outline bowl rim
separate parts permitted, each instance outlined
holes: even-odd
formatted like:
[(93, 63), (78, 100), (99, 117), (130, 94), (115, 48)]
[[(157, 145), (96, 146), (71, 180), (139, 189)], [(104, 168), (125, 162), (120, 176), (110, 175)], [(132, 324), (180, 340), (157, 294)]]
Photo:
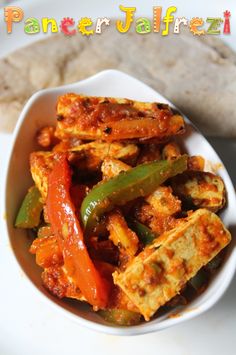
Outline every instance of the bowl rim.
[[(125, 327), (116, 326), (107, 324), (100, 324), (84, 318), (78, 315), (74, 314), (70, 311), (64, 308), (52, 300), (39, 290), (33, 282), (26, 274), (14, 252), (12, 252), (19, 268), (26, 275), (26, 279), (28, 283), (37, 294), (41, 294), (42, 298), (48, 305), (53, 307), (73, 321), (80, 325), (93, 330), (107, 334), (123, 336), (138, 335), (159, 331), (193, 318), (205, 312), (218, 302), (227, 289), (234, 276), (236, 268), (236, 247), (234, 247), (229, 258), (226, 263), (231, 263), (231, 272), (228, 272), (223, 284), (221, 288), (200, 306), (196, 309), (191, 311), (181, 312), (181, 317), (163, 319), (165, 320), (159, 322), (151, 321), (140, 325)], [(141, 81), (129, 75), (118, 70), (110, 69), (100, 72), (85, 79), (74, 83), (41, 90), (36, 92), (29, 98), (20, 114), (11, 139), (11, 146), (7, 154), (7, 165), (4, 173), (5, 177), (3, 187), (3, 211), (7, 211), (7, 196), (6, 192), (11, 160), (14, 150), (15, 143), (22, 125), (27, 114), (34, 102), (44, 95), (54, 94), (61, 91), (66, 90), (70, 92), (79, 85), (88, 83), (94, 80), (107, 76), (116, 76), (123, 77), (123, 79), (132, 79), (132, 81), (147, 87), (149, 91), (159, 95), (166, 102), (176, 109), (176, 106), (156, 91)], [(214, 151), (220, 162), (221, 160), (217, 153), (205, 137), (193, 123), (182, 113), (185, 120), (191, 124), (194, 128), (208, 143)], [(5, 218), (3, 225), (5, 233), (10, 244), (12, 245), (8, 231), (7, 221)], [(234, 188), (230, 176), (226, 170), (230, 183), (234, 191)], [(236, 196), (235, 198), (235, 207), (236, 205)]]

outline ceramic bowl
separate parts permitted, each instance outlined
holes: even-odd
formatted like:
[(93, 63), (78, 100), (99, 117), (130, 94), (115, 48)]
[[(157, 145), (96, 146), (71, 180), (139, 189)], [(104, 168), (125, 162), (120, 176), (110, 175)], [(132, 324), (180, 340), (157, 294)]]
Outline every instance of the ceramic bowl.
[[(68, 92), (82, 93), (87, 95), (123, 97), (143, 101), (157, 101), (172, 104), (158, 93), (143, 83), (121, 72), (113, 70), (105, 70), (85, 80), (66, 86), (43, 90), (36, 93), (29, 99), (20, 116), (15, 130), (6, 173), (4, 197), (6, 215), (5, 228), (15, 256), (20, 267), (26, 275), (33, 287), (37, 289), (44, 299), (52, 305), (56, 311), (61, 312), (63, 316), (68, 316), (81, 325), (95, 330), (115, 335), (137, 335), (161, 330), (197, 316), (209, 309), (219, 300), (229, 285), (234, 273), (236, 265), (236, 251), (235, 244), (231, 242), (224, 264), (211, 282), (207, 290), (192, 302), (179, 310), (178, 317), (171, 317), (168, 313), (152, 320), (136, 326), (120, 327), (108, 324), (86, 305), (74, 300), (60, 300), (48, 293), (42, 285), (40, 274), (43, 270), (36, 265), (34, 257), (28, 251), (30, 243), (26, 230), (15, 229), (13, 225), (18, 209), (27, 190), (32, 184), (29, 168), (29, 154), (37, 148), (35, 140), (35, 133), (41, 126), (54, 124), (56, 113), (55, 107), (58, 96)], [(221, 216), (225, 224), (232, 232), (235, 224), (236, 203), (234, 187), (226, 170), (218, 155), (204, 137), (185, 116), (187, 124), (187, 133), (181, 138), (187, 151), (191, 155), (202, 155), (213, 164), (222, 164), (218, 172), (225, 182), (228, 198), (227, 207), (222, 211)]]

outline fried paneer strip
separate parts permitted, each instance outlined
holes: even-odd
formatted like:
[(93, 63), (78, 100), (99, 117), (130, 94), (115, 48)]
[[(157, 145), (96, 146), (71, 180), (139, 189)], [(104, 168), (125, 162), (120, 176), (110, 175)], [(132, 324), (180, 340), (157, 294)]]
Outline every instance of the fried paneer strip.
[(77, 137), (72, 137), (72, 138), (59, 141), (59, 143), (54, 146), (52, 150), (54, 152), (64, 152), (70, 150), (75, 147), (77, 147), (83, 144), (83, 142), (79, 139), (75, 138)]
[(168, 105), (153, 103), (146, 103), (125, 99), (97, 97), (91, 97), (70, 93), (58, 97), (57, 110), (58, 117), (56, 131), (56, 136), (61, 139), (74, 136), (86, 140), (93, 140), (98, 139), (106, 141), (127, 140), (131, 140), (140, 141), (154, 138), (158, 141), (163, 141), (171, 136), (183, 133), (184, 129), (184, 121), (182, 116), (173, 113)]
[(135, 213), (137, 219), (142, 223), (146, 225), (153, 231), (159, 235), (177, 226), (180, 220), (175, 218), (176, 213), (181, 212), (181, 201), (177, 197), (173, 195), (172, 190), (170, 186), (159, 186), (153, 193), (145, 198), (145, 202), (137, 207)]
[[(169, 216), (173, 215), (181, 210), (181, 201), (175, 196), (173, 195), (171, 186), (159, 186), (154, 192), (145, 198), (145, 199), (153, 208), (158, 214), (162, 215)], [(111, 178), (119, 174), (120, 172), (129, 170), (131, 167), (116, 159), (108, 158), (104, 160), (101, 168), (104, 177)]]
[(230, 242), (231, 238), (230, 232), (226, 229), (219, 217), (213, 213), (205, 209), (199, 209), (193, 213), (181, 223), (178, 227), (167, 232), (162, 235), (142, 252), (132, 260), (124, 272), (113, 272), (114, 283), (122, 289), (139, 310), (147, 322), (162, 304), (163, 305), (180, 292), (182, 288), (186, 283), (192, 277)]
[[(114, 157), (128, 162), (132, 162), (137, 157), (139, 150), (137, 146), (133, 144), (111, 143), (92, 142), (90, 143), (84, 144), (64, 150), (68, 152), (68, 158), (72, 164), (74, 164), (83, 170), (96, 170), (101, 166), (102, 162), (105, 157)], [(31, 153), (30, 158), (30, 168), (32, 177), (44, 200), (46, 200), (48, 184), (48, 177), (54, 165), (58, 155), (61, 152), (56, 150), (55, 152), (51, 152), (39, 151)]]
[(107, 220), (107, 228), (110, 234), (109, 239), (125, 253), (129, 256), (134, 256), (136, 253), (138, 249), (139, 244), (139, 240), (135, 232), (132, 231), (128, 226), (123, 216), (119, 210), (118, 209), (109, 214)]
[[(176, 225), (175, 220), (172, 216), (181, 210), (181, 201), (177, 197), (173, 195), (171, 187), (160, 186), (151, 194), (145, 198), (145, 199), (148, 204), (144, 204), (140, 206), (136, 212), (138, 219), (145, 224), (148, 224), (151, 229), (159, 234), (160, 234)], [(131, 167), (118, 160), (110, 158), (106, 158), (103, 163), (101, 169), (103, 173), (103, 178), (111, 178), (117, 175), (123, 171), (128, 171)]]
[(117, 159), (123, 159), (127, 161), (131, 160), (137, 157), (139, 150), (137, 146), (138, 145), (132, 144), (112, 143), (96, 142), (91, 142), (89, 143), (83, 144), (69, 149), (69, 151), (85, 154), (85, 153), (89, 154), (96, 156), (100, 156), (102, 161), (103, 160), (108, 156), (114, 157)]
[(55, 163), (55, 154), (51, 152), (38, 151), (30, 154), (30, 169), (32, 177), (34, 181), (42, 196), (42, 198), (45, 202), (47, 196), (48, 184), (48, 177)]
[(189, 170), (204, 171), (205, 163), (205, 159), (201, 156), (192, 156), (188, 158), (188, 168)]
[(59, 298), (63, 298), (66, 297), (70, 298), (74, 298), (80, 301), (86, 301), (86, 299), (78, 288), (67, 274), (66, 269), (62, 266), (50, 266), (52, 267), (45, 268), (42, 274), (42, 278), (43, 284), (51, 293)]
[(181, 154), (180, 148), (176, 142), (171, 142), (167, 144), (166, 144), (163, 149), (162, 152), (162, 158), (165, 159), (169, 160), (173, 160), (179, 157)]
[(37, 133), (37, 134), (36, 138), (38, 143), (41, 147), (48, 148), (58, 143), (59, 143), (59, 141), (55, 136), (55, 127), (51, 126), (44, 126), (46, 127), (42, 127)]
[[(180, 147), (176, 142), (169, 142), (163, 147), (162, 152), (162, 158), (165, 159), (169, 160), (173, 160), (177, 158), (182, 155)], [(189, 156), (188, 159), (188, 169), (191, 170), (203, 171), (204, 169), (205, 163), (205, 159), (201, 156)]]
[(125, 171), (127, 171), (132, 167), (127, 164), (117, 159), (112, 158), (110, 157), (106, 157), (103, 162), (101, 168), (101, 170), (103, 174), (103, 178), (107, 178), (109, 179), (115, 176), (117, 176), (120, 172)]
[(56, 236), (51, 235), (49, 236), (41, 237), (34, 240), (29, 250), (31, 253), (36, 255), (36, 263), (45, 270), (42, 273), (42, 280), (45, 287), (53, 294), (60, 298), (66, 297), (75, 298), (83, 302), (85, 299), (81, 292), (72, 281), (68, 275), (64, 266), (63, 267), (64, 262), (62, 252), (59, 247)]
[(145, 199), (153, 208), (155, 212), (159, 215), (169, 216), (173, 215), (178, 212), (181, 211), (181, 202), (177, 197), (173, 195), (171, 186), (159, 186), (154, 192)]
[(159, 214), (161, 213), (156, 212), (152, 206), (148, 204), (143, 204), (137, 208), (135, 212), (135, 216), (138, 221), (147, 226), (154, 232), (158, 235), (160, 235), (165, 232), (176, 227), (179, 224), (180, 220), (171, 215)]
[(31, 253), (36, 255), (36, 263), (43, 268), (46, 268), (52, 266), (62, 266), (63, 264), (63, 256), (61, 251), (59, 248), (56, 236), (52, 235), (50, 235), (50, 236), (38, 238), (35, 239), (32, 244), (29, 251)]
[(103, 160), (107, 157), (115, 157), (116, 159), (120, 159), (132, 164), (132, 163), (136, 158), (139, 151), (138, 147), (134, 144), (126, 144), (116, 143), (94, 142), (89, 142), (91, 143), (84, 144), (73, 148), (69, 150), (71, 153), (69, 156), (69, 160), (74, 163), (78, 162), (78, 166), (82, 169), (91, 170), (95, 170), (99, 169), (101, 165)]
[(198, 171), (188, 171), (172, 179), (172, 187), (174, 192), (181, 198), (189, 204), (189, 203), (196, 207), (206, 208), (212, 211), (212, 212), (216, 212), (224, 206), (226, 201), (225, 190), (225, 186), (222, 178), (218, 176), (208, 172)]

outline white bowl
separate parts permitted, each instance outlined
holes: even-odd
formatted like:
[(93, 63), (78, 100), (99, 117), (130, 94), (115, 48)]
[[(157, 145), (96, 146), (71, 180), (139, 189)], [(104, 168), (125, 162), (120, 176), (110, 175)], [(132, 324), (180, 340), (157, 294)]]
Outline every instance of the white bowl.
[[(42, 285), (40, 274), (43, 270), (36, 265), (34, 257), (28, 252), (30, 241), (25, 230), (15, 229), (13, 226), (17, 211), (28, 188), (32, 183), (29, 168), (29, 153), (36, 149), (35, 134), (39, 127), (50, 124), (55, 124), (55, 104), (58, 96), (68, 92), (82, 93), (87, 95), (125, 97), (142, 101), (155, 101), (171, 103), (151, 88), (139, 81), (121, 72), (113, 70), (107, 70), (80, 82), (52, 89), (43, 90), (34, 94), (29, 100), (22, 111), (15, 130), (9, 159), (4, 193), (5, 209), (7, 216), (5, 227), (16, 258), (20, 267), (28, 277), (31, 285), (41, 293), (42, 297), (64, 315), (68, 316), (80, 324), (91, 329), (115, 335), (131, 335), (142, 334), (160, 330), (200, 315), (215, 304), (227, 289), (234, 274), (236, 266), (236, 252), (235, 243), (232, 242), (227, 254), (224, 264), (212, 281), (206, 291), (191, 303), (180, 310), (177, 317), (171, 317), (167, 314), (148, 322), (136, 326), (124, 327), (112, 326), (104, 321), (86, 305), (74, 300), (60, 300), (48, 293)], [(222, 163), (220, 159), (209, 143), (190, 122), (185, 116), (188, 127), (187, 133), (184, 138), (184, 144), (190, 155), (202, 155), (214, 164)], [(227, 206), (221, 214), (221, 218), (233, 234), (233, 229), (236, 224), (235, 218), (236, 208), (235, 192), (229, 176), (223, 164), (218, 172), (225, 182), (228, 196)]]

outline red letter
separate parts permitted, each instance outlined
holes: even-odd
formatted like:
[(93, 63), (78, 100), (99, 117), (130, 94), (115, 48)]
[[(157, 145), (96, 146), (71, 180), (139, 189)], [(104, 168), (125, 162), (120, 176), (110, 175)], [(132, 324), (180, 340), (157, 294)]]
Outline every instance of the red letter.
[(65, 35), (70, 36), (74, 35), (76, 34), (76, 30), (75, 29), (71, 30), (68, 29), (69, 26), (74, 26), (75, 24), (75, 20), (74, 22), (73, 18), (64, 18), (61, 22), (60, 29), (61, 27), (61, 30)]
[(226, 34), (230, 34), (230, 19), (229, 19), (231, 15), (231, 14), (227, 9), (224, 13), (225, 20), (223, 33)]

